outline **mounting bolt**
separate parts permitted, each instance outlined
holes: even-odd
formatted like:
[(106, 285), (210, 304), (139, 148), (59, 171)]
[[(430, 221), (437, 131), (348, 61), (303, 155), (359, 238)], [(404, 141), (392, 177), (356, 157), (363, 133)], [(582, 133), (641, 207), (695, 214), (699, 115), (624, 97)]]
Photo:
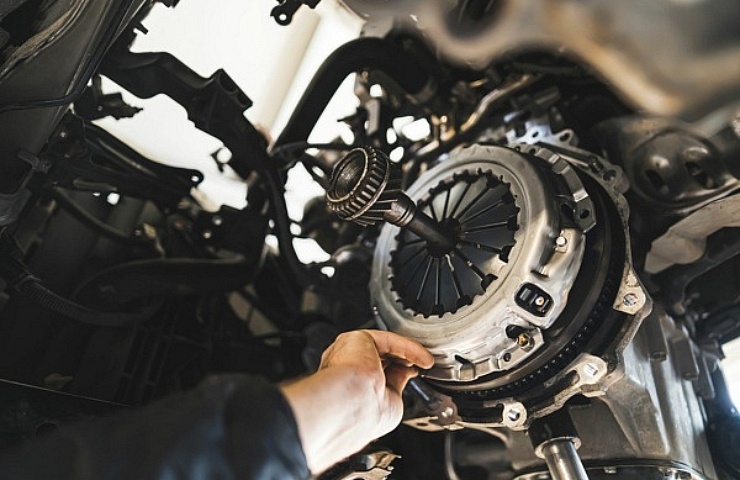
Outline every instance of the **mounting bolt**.
[(637, 295), (634, 293), (627, 293), (623, 298), (623, 304), (628, 307), (630, 307), (634, 306), (638, 303), (639, 299)]
[(583, 367), (583, 373), (589, 377), (595, 377), (598, 372), (598, 367), (595, 365), (591, 363), (586, 363)]
[(562, 236), (558, 236), (555, 240), (555, 246), (559, 248), (563, 248), (568, 245), (567, 244), (568, 242), (566, 237)]
[(534, 345), (534, 339), (528, 333), (522, 332), (517, 337), (517, 345), (521, 348), (525, 350), (531, 349)]

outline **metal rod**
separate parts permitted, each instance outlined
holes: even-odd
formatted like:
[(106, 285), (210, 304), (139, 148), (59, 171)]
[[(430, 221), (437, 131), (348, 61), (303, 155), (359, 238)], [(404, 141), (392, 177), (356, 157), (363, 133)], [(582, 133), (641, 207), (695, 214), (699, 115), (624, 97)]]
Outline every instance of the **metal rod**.
[(451, 233), (446, 231), (440, 224), (418, 208), (414, 202), (406, 195), (400, 191), (397, 198), (393, 203), (391, 209), (384, 213), (385, 220), (402, 228), (406, 228), (430, 244), (444, 251), (451, 251), (454, 247), (456, 242), (454, 237)]
[(542, 443), (538, 449), (547, 464), (551, 476), (553, 480), (588, 480), (588, 477), (580, 458), (577, 453), (577, 449), (576, 444), (573, 438), (556, 438)]

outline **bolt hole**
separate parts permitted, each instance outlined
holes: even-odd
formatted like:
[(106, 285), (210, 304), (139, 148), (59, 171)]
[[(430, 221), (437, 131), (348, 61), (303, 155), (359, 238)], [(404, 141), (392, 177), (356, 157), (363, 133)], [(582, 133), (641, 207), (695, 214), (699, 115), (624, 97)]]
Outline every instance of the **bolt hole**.
[(711, 177), (707, 173), (704, 169), (699, 163), (692, 161), (687, 161), (684, 165), (690, 175), (702, 186), (707, 189), (713, 189), (717, 187), (717, 185)]
[(516, 325), (510, 325), (506, 327), (506, 334), (508, 338), (513, 339), (517, 338), (520, 334), (526, 331), (523, 327)]
[(579, 217), (584, 220), (590, 217), (591, 213), (589, 210), (584, 210), (580, 212)]
[(562, 216), (566, 219), (572, 221), (574, 220), (574, 213), (572, 208), (570, 205), (563, 203), (560, 208)]
[(652, 186), (657, 192), (663, 195), (669, 194), (670, 190), (668, 186), (660, 175), (657, 171), (648, 169), (649, 170), (645, 170), (645, 175)]

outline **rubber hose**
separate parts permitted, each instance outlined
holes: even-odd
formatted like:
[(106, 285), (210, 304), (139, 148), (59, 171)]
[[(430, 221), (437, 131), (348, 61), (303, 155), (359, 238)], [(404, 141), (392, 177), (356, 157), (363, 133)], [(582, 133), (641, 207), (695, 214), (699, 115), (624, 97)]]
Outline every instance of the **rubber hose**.
[(406, 53), (393, 43), (377, 38), (360, 38), (344, 45), (332, 53), (322, 64), (301, 98), (296, 108), (276, 142), (277, 146), (295, 142), (306, 141), (329, 102), (341, 84), (348, 75), (365, 69), (382, 71), (408, 93), (413, 95), (421, 93), (431, 80), (430, 76), (419, 64), (414, 57)]
[(63, 316), (91, 325), (106, 327), (115, 327), (128, 326), (138, 321), (146, 319), (152, 312), (120, 313), (101, 312), (84, 306), (71, 301), (53, 292), (41, 284), (38, 280), (30, 278), (18, 285), (18, 291), (43, 307)]

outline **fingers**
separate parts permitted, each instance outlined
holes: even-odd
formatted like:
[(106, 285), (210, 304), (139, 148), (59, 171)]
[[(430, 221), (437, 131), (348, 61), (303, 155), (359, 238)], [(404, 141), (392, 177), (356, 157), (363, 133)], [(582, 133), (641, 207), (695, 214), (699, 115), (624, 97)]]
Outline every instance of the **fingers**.
[(381, 357), (385, 355), (389, 355), (407, 361), (411, 364), (423, 368), (427, 369), (432, 367), (434, 363), (434, 358), (422, 345), (415, 341), (390, 332), (374, 330), (365, 330), (364, 332), (371, 336)]
[(419, 374), (416, 369), (412, 367), (407, 367), (395, 364), (394, 364), (385, 369), (386, 383), (387, 387), (389, 388), (400, 397), (403, 390), (410, 379), (415, 377)]

